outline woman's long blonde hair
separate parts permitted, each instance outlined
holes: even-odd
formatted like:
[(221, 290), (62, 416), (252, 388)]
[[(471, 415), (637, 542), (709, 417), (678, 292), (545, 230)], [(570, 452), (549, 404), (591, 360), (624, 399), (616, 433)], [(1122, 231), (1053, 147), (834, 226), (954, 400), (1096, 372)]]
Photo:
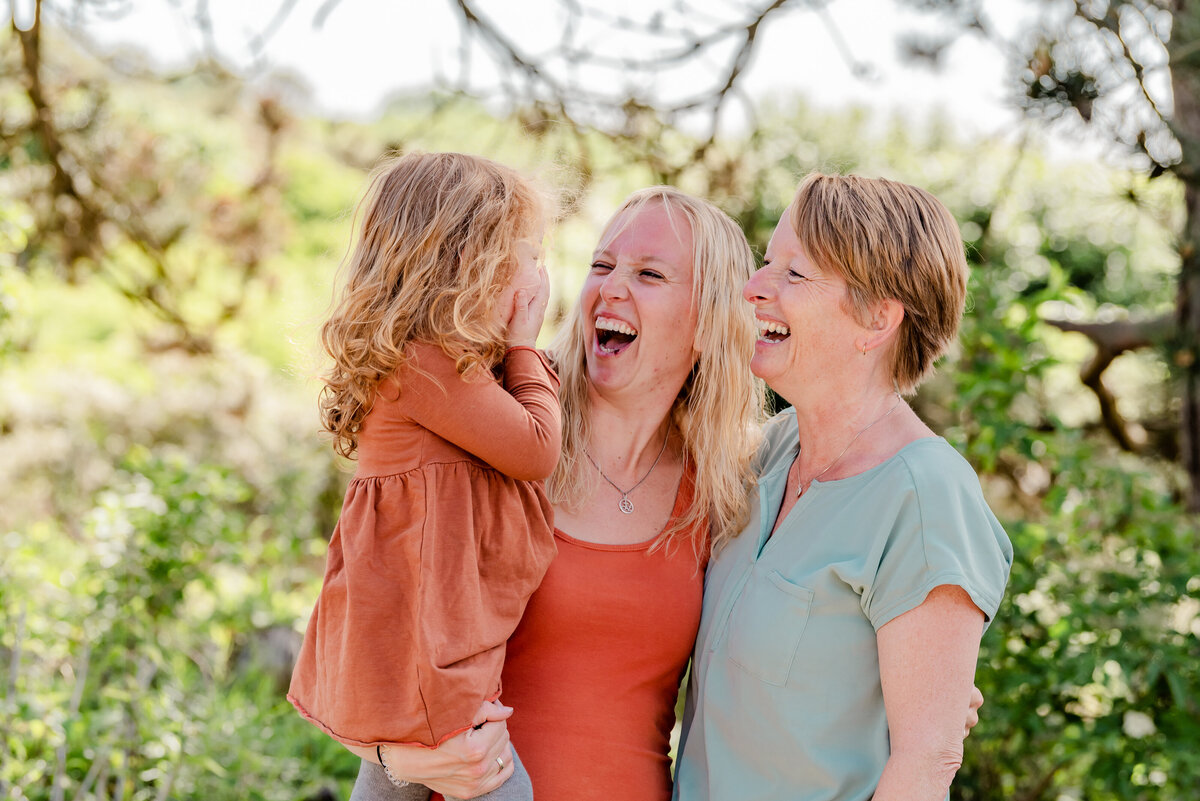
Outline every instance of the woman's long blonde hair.
[[(694, 501), (683, 517), (660, 538), (657, 547), (691, 530), (703, 530), (697, 524), (707, 519), (713, 550), (740, 531), (749, 517), (748, 493), (754, 480), (752, 464), (764, 411), (764, 388), (748, 369), (757, 335), (752, 308), (742, 298), (742, 288), (755, 270), (755, 259), (742, 231), (729, 216), (708, 202), (664, 185), (633, 192), (613, 215), (600, 238), (605, 241), (649, 204), (660, 204), (670, 214), (678, 214), (689, 223), (693, 244), (693, 298), (699, 313), (695, 337), (700, 353), (671, 410), (672, 425), (684, 441), (684, 456), (695, 468)], [(560, 380), (563, 423), (563, 453), (547, 485), (550, 501), (570, 508), (582, 502), (595, 487), (595, 473), (584, 454), (590, 435), (586, 350), (592, 337), (591, 323), (576, 303), (551, 347)], [(707, 543), (692, 541), (698, 552)]]
[(362, 216), (356, 240), (342, 269), (342, 285), (335, 306), (320, 332), (322, 344), (334, 362), (325, 374), (319, 404), (324, 428), (333, 435), (335, 451), (350, 458), (355, 452), (363, 420), (373, 405), (380, 382), (408, 360), (407, 343), (414, 341), (435, 343), (455, 361), (459, 373), (496, 366), (504, 354), (503, 329), (495, 309), (496, 297), (514, 276), (518, 243), (540, 232), (547, 212), (545, 196), (515, 171), (485, 158), (456, 153), (413, 153), (385, 159), (373, 172), (356, 216)]

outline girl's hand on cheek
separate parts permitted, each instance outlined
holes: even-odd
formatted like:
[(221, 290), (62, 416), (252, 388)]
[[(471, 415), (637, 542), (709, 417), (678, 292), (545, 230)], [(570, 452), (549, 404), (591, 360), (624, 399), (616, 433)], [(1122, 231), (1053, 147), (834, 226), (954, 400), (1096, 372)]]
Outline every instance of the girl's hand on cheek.
[(517, 290), (513, 297), (513, 308), (508, 321), (506, 340), (508, 347), (516, 347), (520, 346), (533, 347), (542, 326), (549, 298), (549, 280), (545, 265), (539, 266), (537, 284), (531, 287), (524, 287)]

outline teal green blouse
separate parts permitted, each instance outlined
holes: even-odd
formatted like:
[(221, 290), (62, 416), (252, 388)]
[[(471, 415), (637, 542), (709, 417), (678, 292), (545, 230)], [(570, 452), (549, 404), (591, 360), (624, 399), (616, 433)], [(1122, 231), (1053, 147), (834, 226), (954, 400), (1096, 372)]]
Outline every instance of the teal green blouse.
[(708, 567), (701, 623), (692, 664), (674, 798), (689, 801), (744, 799), (802, 801), (865, 801), (872, 796), (889, 753), (888, 729), (880, 684), (876, 631), (892, 619), (920, 605), (931, 589), (948, 583), (962, 587), (990, 621), (1000, 603), (1012, 560), (1012, 545), (983, 498), (978, 479), (967, 462), (942, 438), (917, 439), (880, 465), (846, 479), (812, 483), (773, 535), (769, 537), (799, 441), (794, 411), (788, 409), (768, 423), (753, 514), (747, 529), (720, 551)]

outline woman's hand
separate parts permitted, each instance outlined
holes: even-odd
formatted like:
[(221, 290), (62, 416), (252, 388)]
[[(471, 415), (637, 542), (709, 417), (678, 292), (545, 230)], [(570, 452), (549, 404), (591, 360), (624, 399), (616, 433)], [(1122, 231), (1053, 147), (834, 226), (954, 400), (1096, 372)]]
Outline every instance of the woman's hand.
[[(513, 757), (505, 721), (514, 711), (498, 702), (484, 702), (474, 719), (477, 726), (448, 740), (435, 749), (412, 745), (392, 744), (383, 747), (384, 760), (391, 775), (397, 779), (422, 784), (443, 795), (466, 799), (473, 798), (496, 789), (514, 772)], [(356, 755), (374, 762), (378, 761), (374, 748), (347, 747)]]
[(549, 297), (549, 282), (548, 273), (544, 265), (539, 265), (537, 275), (538, 279), (536, 285), (521, 287), (513, 294), (513, 309), (508, 322), (506, 340), (508, 347), (533, 347), (542, 326)]
[(968, 709), (967, 717), (964, 729), (963, 738), (968, 737), (972, 729), (978, 724), (980, 719), (978, 711), (984, 702), (984, 698), (981, 692), (977, 686), (972, 686)]

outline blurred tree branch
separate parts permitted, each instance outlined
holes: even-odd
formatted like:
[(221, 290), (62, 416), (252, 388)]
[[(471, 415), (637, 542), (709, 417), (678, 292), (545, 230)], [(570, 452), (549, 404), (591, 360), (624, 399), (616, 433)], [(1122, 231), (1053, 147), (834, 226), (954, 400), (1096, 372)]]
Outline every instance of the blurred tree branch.
[[(8, 32), (20, 45), (19, 59), (6, 62), (0, 79), (9, 74), (22, 88), (27, 107), (0, 109), (0, 140), (10, 165), (9, 184), (34, 215), (33, 231), (17, 263), (26, 269), (45, 267), (72, 281), (92, 273), (167, 325), (152, 342), (154, 348), (180, 348), (191, 353), (211, 353), (216, 329), (237, 315), (245, 300), (244, 286), (257, 276), (269, 237), (265, 234), (275, 190), (275, 158), (287, 118), (280, 105), (269, 99), (259, 100), (254, 118), (263, 136), (263, 162), (253, 182), (215, 199), (199, 191), (209, 166), (200, 151), (167, 157), (153, 132), (128, 129), (111, 114), (103, 82), (69, 76), (69, 71), (47, 61), (43, 48), (47, 2), (36, 0), (31, 24), (22, 30), (12, 18)], [(219, 256), (241, 283), (200, 314), (186, 300), (200, 280), (196, 254), (187, 247), (189, 237), (202, 228), (212, 232), (224, 251)], [(105, 0), (75, 0), (69, 13), (126, 13)]]
[[(472, 44), (479, 43), (507, 104), (519, 113), (533, 134), (553, 126), (565, 126), (578, 133), (589, 130), (600, 132), (623, 149), (630, 161), (643, 164), (663, 183), (676, 183), (689, 168), (710, 158), (700, 191), (718, 195), (722, 189), (711, 182), (737, 174), (739, 157), (716, 153), (715, 145), (725, 110), (735, 98), (752, 117), (754, 108), (741, 91), (741, 83), (766, 22), (792, 9), (823, 11), (826, 0), (774, 0), (747, 7), (731, 6), (732, 12), (718, 18), (684, 0), (648, 7), (640, 16), (610, 13), (604, 4), (574, 0), (561, 0), (556, 6), (562, 22), (559, 42), (537, 53), (522, 48), (510, 33), (484, 12), (476, 0), (451, 0), (460, 21), (462, 64), (468, 64)], [(674, 96), (662, 91), (662, 73), (686, 67), (691, 77), (703, 72), (702, 88), (689, 94)], [(457, 78), (440, 77), (439, 82), (455, 93), (477, 96), (485, 93), (466, 70)], [(686, 147), (668, 146), (663, 139), (681, 128), (699, 132)], [(610, 41), (646, 43), (633, 54), (612, 55), (619, 49), (605, 46)], [(578, 140), (581, 161), (590, 161), (584, 141)], [(828, 30), (837, 32), (829, 15), (820, 15)], [(867, 72), (855, 64), (858, 75)]]
[[(577, 134), (578, 157), (586, 176), (591, 158), (582, 134), (596, 131), (621, 147), (630, 161), (645, 165), (661, 183), (676, 183), (684, 172), (703, 162), (709, 176), (699, 176), (699, 181), (728, 179), (737, 174), (739, 156), (720, 153), (715, 147), (727, 109), (736, 101), (753, 123), (754, 107), (741, 88), (766, 25), (790, 11), (809, 11), (837, 45), (852, 74), (866, 80), (872, 76), (870, 65), (857, 60), (826, 9), (833, 0), (772, 0), (703, 8), (688, 0), (649, 4), (636, 12), (612, 13), (606, 4), (592, 0), (559, 0), (552, 6), (561, 30), (557, 41), (534, 49), (521, 43), (521, 23), (489, 14), (484, 0), (446, 0), (458, 19), (459, 76), (438, 75), (436, 85), (452, 93), (473, 97), (499, 97), (535, 137), (554, 127), (564, 127)], [(699, 89), (673, 93), (663, 76), (673, 70), (687, 70), (690, 85), (700, 84)], [(340, 0), (326, 0), (311, 20), (314, 27), (321, 27), (335, 11), (342, 10)], [(486, 59), (487, 86), (469, 68), (476, 53)], [(703, 186), (696, 191), (720, 193), (729, 187)], [(686, 143), (672, 133), (682, 130), (691, 132)]]
[[(687, 115), (701, 111), (706, 117), (706, 144), (711, 144), (717, 133), (722, 109), (733, 94), (753, 53), (760, 30), (769, 18), (790, 8), (820, 9), (825, 3), (808, 0), (777, 0), (739, 11), (731, 18), (713, 20), (684, 0), (674, 3), (669, 9), (651, 8), (647, 19), (610, 15), (601, 4), (592, 5), (578, 0), (562, 0), (559, 9), (564, 16), (559, 43), (541, 55), (525, 54), (505, 31), (483, 14), (472, 0), (452, 0), (461, 20), (464, 40), (478, 39), (492, 55), (492, 62), (513, 106), (548, 104), (558, 110), (566, 121), (621, 136), (637, 128), (643, 114), (651, 111), (664, 125), (677, 125)], [(720, 60), (724, 56), (723, 67), (712, 70), (706, 86), (693, 95), (673, 98), (654, 93), (656, 75), (680, 65), (701, 66), (706, 59)], [(646, 55), (611, 56), (606, 49), (578, 40), (586, 28), (598, 42), (616, 36), (647, 39)], [(587, 70), (610, 72), (623, 88), (619, 93), (604, 92), (571, 77)], [(471, 92), (468, 78), (460, 80), (455, 89)]]
[(1140, 322), (1125, 320), (1103, 323), (1082, 323), (1068, 320), (1046, 319), (1046, 323), (1064, 331), (1081, 333), (1095, 345), (1096, 351), (1092, 358), (1081, 370), (1081, 380), (1095, 395), (1099, 404), (1103, 425), (1123, 450), (1140, 453), (1145, 443), (1145, 432), (1135, 431), (1120, 413), (1115, 397), (1103, 382), (1103, 374), (1117, 357), (1126, 352), (1149, 347), (1160, 346), (1175, 334), (1176, 326), (1173, 316), (1166, 316)]

